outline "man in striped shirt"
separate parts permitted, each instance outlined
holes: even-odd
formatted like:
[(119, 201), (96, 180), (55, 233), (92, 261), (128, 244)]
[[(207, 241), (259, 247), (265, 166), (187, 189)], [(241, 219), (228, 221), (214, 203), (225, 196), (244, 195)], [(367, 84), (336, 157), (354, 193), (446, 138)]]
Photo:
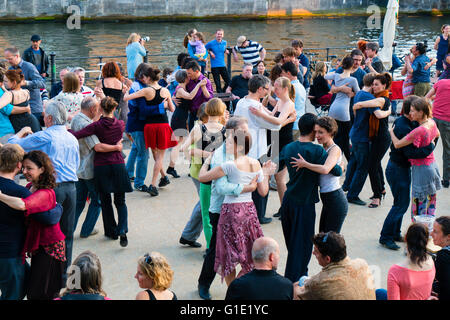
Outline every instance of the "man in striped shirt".
[(238, 60), (237, 52), (240, 52), (245, 63), (251, 63), (255, 68), (258, 61), (260, 60), (264, 61), (265, 56), (267, 51), (257, 42), (249, 40), (244, 36), (240, 36), (237, 40), (237, 44), (232, 50), (234, 61), (237, 62)]

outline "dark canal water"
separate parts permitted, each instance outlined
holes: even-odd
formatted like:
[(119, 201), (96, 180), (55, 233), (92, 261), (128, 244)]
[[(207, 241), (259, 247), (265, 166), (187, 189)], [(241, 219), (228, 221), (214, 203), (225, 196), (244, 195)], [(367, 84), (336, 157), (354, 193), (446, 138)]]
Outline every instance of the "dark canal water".
[[(306, 48), (318, 48), (348, 46), (354, 46), (360, 38), (377, 40), (381, 30), (368, 30), (367, 25), (367, 17), (340, 17), (338, 18), (308, 18), (292, 20), (244, 21), (213, 22), (209, 21), (197, 22), (182, 22), (96, 23), (82, 24), (80, 30), (69, 30), (64, 23), (0, 24), (0, 46), (4, 48), (11, 45), (15, 45), (22, 51), (30, 45), (30, 36), (35, 33), (40, 34), (43, 40), (42, 47), (48, 52), (55, 51), (57, 58), (70, 57), (76, 58), (57, 62), (57, 70), (65, 66), (71, 66), (80, 65), (89, 70), (95, 69), (96, 59), (80, 59), (76, 57), (117, 56), (125, 54), (126, 41), (130, 33), (137, 32), (144, 36), (150, 36), (151, 40), (145, 45), (150, 54), (149, 62), (162, 67), (176, 65), (176, 54), (186, 50), (182, 45), (183, 38), (188, 29), (195, 27), (199, 31), (204, 33), (208, 41), (212, 39), (216, 29), (220, 27), (225, 30), (225, 38), (229, 45), (235, 45), (236, 38), (243, 33), (250, 39), (260, 42), (268, 51), (267, 60), (271, 60), (277, 50), (284, 48), (294, 39), (302, 39)], [(450, 22), (448, 17), (400, 16), (396, 39), (398, 43), (397, 52), (402, 57), (416, 41), (428, 40), (431, 49), (436, 38), (440, 33), (441, 25)], [(340, 56), (345, 53), (345, 49), (332, 49), (329, 53)], [(233, 70), (239, 69), (239, 64), (233, 63)], [(117, 58), (121, 63), (125, 64), (126, 58)], [(433, 49), (428, 55), (434, 57), (435, 53)]]

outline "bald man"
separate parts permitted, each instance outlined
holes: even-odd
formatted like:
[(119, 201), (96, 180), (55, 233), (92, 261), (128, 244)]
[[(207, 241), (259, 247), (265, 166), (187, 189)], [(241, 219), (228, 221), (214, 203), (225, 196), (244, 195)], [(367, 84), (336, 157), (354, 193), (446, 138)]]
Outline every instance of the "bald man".
[(280, 252), (278, 243), (274, 239), (267, 237), (260, 237), (254, 243), (252, 249), (252, 257), (255, 267), (252, 271), (233, 281), (230, 285), (227, 291), (225, 300), (293, 300), (293, 285), (290, 280), (280, 275), (276, 271), (278, 265)]

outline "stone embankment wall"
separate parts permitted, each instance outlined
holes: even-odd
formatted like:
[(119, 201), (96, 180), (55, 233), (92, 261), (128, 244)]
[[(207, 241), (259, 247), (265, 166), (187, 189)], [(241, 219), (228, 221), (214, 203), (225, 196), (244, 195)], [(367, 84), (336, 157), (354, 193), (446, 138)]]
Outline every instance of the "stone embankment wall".
[[(208, 18), (236, 18), (240, 17), (257, 18), (262, 18), (319, 15), (348, 14), (364, 14), (368, 6), (372, 4), (378, 5), (382, 8), (386, 6), (387, 0), (248, 0), (0, 0), (0, 20), (50, 20), (59, 19), (75, 13), (71, 8), (76, 5), (82, 18), (86, 20), (131, 19), (185, 19)], [(436, 14), (449, 11), (449, 0), (400, 0), (400, 12), (432, 12)]]

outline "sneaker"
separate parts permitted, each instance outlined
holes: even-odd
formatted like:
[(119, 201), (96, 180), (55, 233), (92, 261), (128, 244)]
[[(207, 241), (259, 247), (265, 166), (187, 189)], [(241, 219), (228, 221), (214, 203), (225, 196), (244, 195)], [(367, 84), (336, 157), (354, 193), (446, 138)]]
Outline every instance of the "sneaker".
[(347, 198), (349, 204), (350, 203), (358, 205), (365, 206), (366, 204), (367, 203), (358, 198)]
[(80, 233), (80, 238), (87, 238), (91, 236), (95, 235), (99, 233), (99, 230), (97, 229), (93, 229), (93, 230), (88, 236), (82, 235)]
[(158, 186), (161, 187), (163, 187), (171, 183), (170, 182), (170, 181), (168, 177), (166, 176), (163, 177), (165, 178), (161, 178)]
[(211, 300), (211, 296), (209, 290), (209, 288), (203, 285), (198, 284), (198, 292), (200, 297), (204, 300)]
[(180, 178), (180, 177), (175, 169), (176, 168), (170, 167), (166, 170), (166, 173), (171, 175), (175, 178)]
[(384, 247), (391, 250), (399, 250), (401, 247), (396, 244), (392, 241), (388, 241), (384, 242), (380, 241), (380, 244)]
[(126, 247), (128, 244), (128, 242), (126, 234), (122, 234), (118, 237), (120, 237), (120, 246), (122, 247)]
[(152, 196), (158, 196), (159, 194), (158, 190), (153, 185), (149, 185), (148, 189), (148, 193)]
[(450, 181), (448, 180), (443, 180), (441, 181), (444, 188), (449, 188), (450, 184)]
[(135, 190), (143, 192), (149, 192), (149, 188), (144, 184), (144, 185), (137, 187), (135, 187)]

